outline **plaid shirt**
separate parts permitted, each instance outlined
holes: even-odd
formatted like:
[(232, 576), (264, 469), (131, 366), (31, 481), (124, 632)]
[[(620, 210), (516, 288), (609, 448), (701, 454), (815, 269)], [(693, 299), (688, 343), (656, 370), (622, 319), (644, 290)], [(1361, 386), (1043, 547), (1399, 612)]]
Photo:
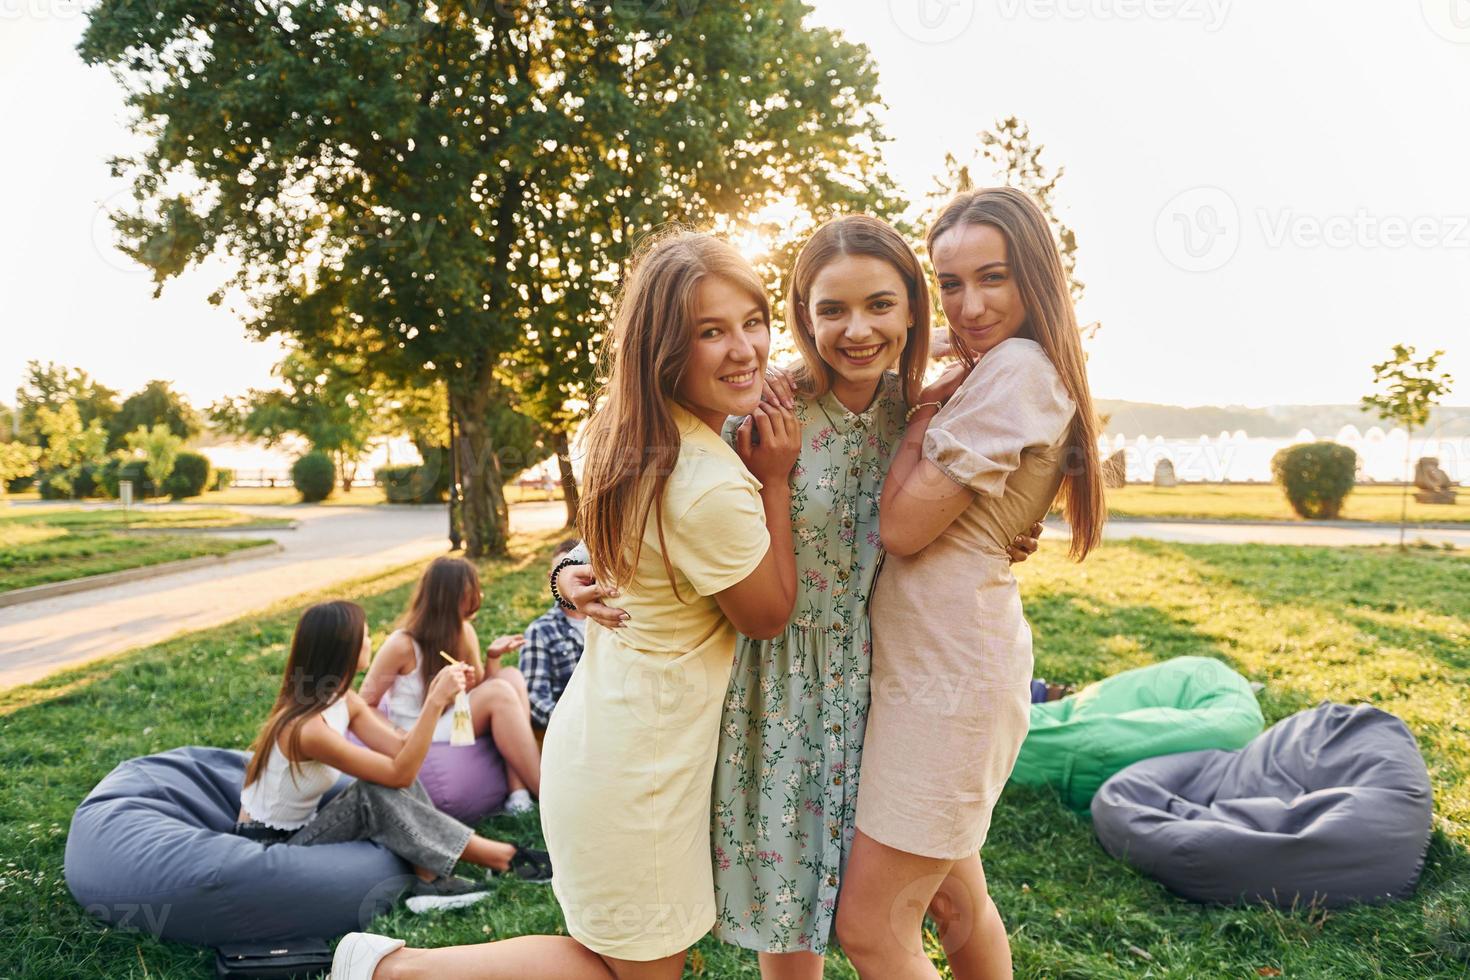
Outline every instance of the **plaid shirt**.
[(519, 651), (519, 667), (526, 680), (531, 707), (532, 720), (538, 727), (545, 728), (553, 709), (565, 689), (582, 654), (584, 645), (583, 637), (560, 606), (553, 606), (549, 611), (532, 622), (525, 630), (526, 641)]

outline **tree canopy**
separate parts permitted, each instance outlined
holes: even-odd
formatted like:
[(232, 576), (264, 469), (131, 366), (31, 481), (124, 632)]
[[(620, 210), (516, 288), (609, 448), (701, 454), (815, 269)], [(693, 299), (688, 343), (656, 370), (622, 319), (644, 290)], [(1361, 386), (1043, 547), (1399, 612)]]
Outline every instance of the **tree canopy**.
[(125, 251), (150, 268), (159, 284), (217, 252), (236, 260), (232, 286), (246, 299), (240, 312), (255, 335), (289, 334), (314, 355), (350, 352), (407, 384), (442, 377), (458, 424), (466, 541), (471, 555), (503, 551), (506, 519), (497, 449), (488, 426), (490, 400), (506, 392), (524, 398), (548, 424), (566, 420), (570, 402), (587, 402), (595, 381), (592, 358), (627, 256), (639, 236), (668, 221), (705, 225), (741, 217), (783, 198), (815, 215), (851, 210), (894, 211), (892, 186), (877, 164), (876, 73), (865, 49), (804, 21), (809, 9), (799, 0), (750, 5), (663, 3), (361, 5), (314, 0), (201, 6), (184, 0), (100, 0), (79, 50), (89, 63), (110, 65), (124, 87), (145, 149), (113, 166), (133, 181), (136, 204), (113, 215)]

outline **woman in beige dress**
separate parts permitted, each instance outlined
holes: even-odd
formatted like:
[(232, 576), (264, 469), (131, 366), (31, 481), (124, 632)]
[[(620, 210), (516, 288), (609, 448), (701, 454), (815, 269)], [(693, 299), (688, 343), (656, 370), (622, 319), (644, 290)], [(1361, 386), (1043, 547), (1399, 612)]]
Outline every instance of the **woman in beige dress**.
[(1006, 551), (1013, 536), (1043, 516), (1061, 492), (1072, 533), (1071, 555), (1079, 561), (1100, 540), (1103, 508), (1095, 422), (1077, 327), (1062, 267), (1047, 221), (1031, 198), (1012, 188), (960, 194), (943, 209), (926, 239), (954, 345), (963, 362), (949, 370), (938, 400), (914, 406), (904, 439), (890, 467), (878, 521), (887, 558), (872, 599), (873, 658), (870, 712), (856, 815), (857, 832), (838, 906), (838, 936), (863, 978), (938, 978), (921, 945), (925, 909), (935, 917), (955, 977), (1009, 977), (1010, 955), (1004, 926), (986, 891), (980, 856), (992, 812), (1027, 731), (1032, 641)]

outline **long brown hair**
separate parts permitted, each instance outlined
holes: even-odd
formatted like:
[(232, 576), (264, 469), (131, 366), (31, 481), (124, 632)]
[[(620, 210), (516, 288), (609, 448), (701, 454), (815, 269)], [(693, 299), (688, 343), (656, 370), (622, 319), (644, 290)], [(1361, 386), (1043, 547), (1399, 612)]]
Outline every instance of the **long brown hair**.
[(627, 585), (636, 573), (645, 525), (652, 511), (665, 564), (673, 578), (665, 549), (661, 502), (664, 489), (678, 457), (681, 436), (670, 406), (690, 356), (694, 335), (694, 307), (698, 285), (707, 277), (718, 277), (751, 295), (769, 324), (771, 314), (762, 284), (748, 262), (733, 246), (708, 234), (675, 229), (645, 243), (632, 261), (602, 354), (607, 380), (585, 433), (587, 452), (578, 522), (599, 581)]
[(900, 360), (899, 372), (906, 404), (916, 404), (927, 365), (931, 308), (928, 282), (916, 254), (905, 239), (888, 223), (863, 213), (834, 218), (820, 226), (802, 247), (793, 266), (787, 302), (789, 323), (804, 363), (796, 373), (799, 387), (816, 398), (830, 391), (836, 371), (820, 357), (809, 312), (812, 285), (818, 274), (831, 262), (844, 256), (867, 256), (886, 262), (897, 272), (905, 286), (912, 321)]
[(472, 601), (471, 615), (480, 609), (482, 590), (476, 567), (465, 559), (443, 555), (433, 560), (421, 575), (407, 610), (395, 625), (416, 640), (421, 654), (419, 668), (425, 691), (439, 671), (448, 664), (438, 655), (441, 650), (458, 660), (469, 663), (471, 658), (464, 644), (463, 626), (466, 615), (464, 601), (468, 595)]
[(244, 786), (250, 786), (262, 774), (271, 751), (278, 750), (278, 738), (288, 729), (286, 754), (294, 780), (299, 773), (301, 723), (322, 712), (346, 694), (356, 673), (363, 643), (365, 615), (361, 607), (349, 601), (330, 601), (307, 608), (295, 628), (280, 690), (268, 718), (251, 747), (252, 756), (245, 770)]
[[(1071, 533), (1070, 556), (1079, 561), (1100, 542), (1105, 518), (1104, 492), (1097, 446), (1097, 424), (1076, 317), (1056, 242), (1044, 214), (1031, 197), (1013, 187), (999, 187), (961, 193), (946, 204), (928, 231), (926, 242), (931, 261), (937, 239), (960, 224), (987, 224), (996, 228), (1006, 239), (1008, 264), (1016, 281), (1026, 315), (1020, 334), (1037, 342), (1054, 365), (1076, 408), (1067, 436), (1060, 494)], [(952, 324), (950, 330), (953, 347), (971, 367), (976, 362)]]

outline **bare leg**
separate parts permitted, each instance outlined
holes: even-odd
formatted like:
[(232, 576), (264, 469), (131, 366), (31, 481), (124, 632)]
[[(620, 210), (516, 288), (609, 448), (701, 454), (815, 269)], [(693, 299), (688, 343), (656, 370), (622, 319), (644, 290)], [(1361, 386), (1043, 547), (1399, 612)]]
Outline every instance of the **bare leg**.
[(783, 953), (759, 953), (758, 956), (762, 980), (821, 980), (823, 975), (824, 957), (809, 951)]
[(503, 871), (509, 868), (511, 859), (515, 852), (515, 847), (508, 843), (490, 840), (477, 835), (472, 835), (460, 857), (461, 860), (498, 871)]
[(374, 973), (374, 980), (516, 980), (677, 980), (682, 972), (685, 954), (681, 953), (655, 961), (637, 962), (602, 957), (568, 937), (526, 936), (495, 943), (434, 949), (401, 949), (385, 958)]
[(506, 762), (508, 779), (512, 780), (511, 789), (519, 788), (512, 782), (516, 779), (535, 796), (539, 796), (540, 755), (531, 726), (528, 703), (524, 703), (512, 683), (498, 677), (487, 680), (474, 689), (470, 695), (472, 717), (476, 734), (480, 735), (488, 730), (495, 745)]
[(1008, 936), (998, 910), (988, 894), (981, 859), (976, 855), (956, 862), (931, 903), (929, 913), (938, 929), (950, 968), (956, 980), (1007, 980), (1013, 975)]
[(923, 917), (954, 862), (912, 855), (881, 844), (857, 830), (855, 836), (847, 870), (842, 882), (836, 924), (841, 944), (862, 978), (889, 980), (938, 980), (939, 974), (923, 951)]

